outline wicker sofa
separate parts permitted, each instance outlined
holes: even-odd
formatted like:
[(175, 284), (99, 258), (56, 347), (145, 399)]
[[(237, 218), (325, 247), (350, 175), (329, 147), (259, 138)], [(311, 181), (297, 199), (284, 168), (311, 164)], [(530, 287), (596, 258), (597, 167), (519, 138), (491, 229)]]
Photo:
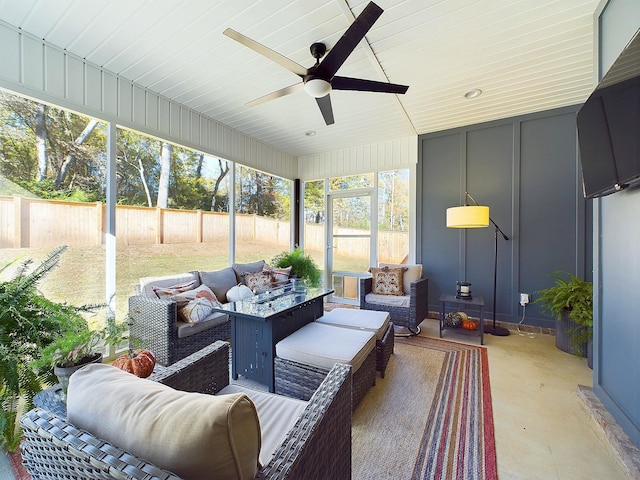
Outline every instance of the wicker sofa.
[[(351, 473), (351, 368), (339, 363), (330, 372), (316, 391), (272, 455), (259, 469), (255, 478), (262, 479), (350, 479)], [(33, 479), (66, 478), (98, 479), (111, 478), (175, 480), (181, 477), (131, 454), (112, 444), (76, 427), (65, 420), (39, 408), (35, 408), (22, 417), (21, 422), (25, 436), (21, 446), (23, 462)], [(151, 379), (179, 390), (214, 394), (229, 384), (229, 343), (219, 341), (167, 368), (157, 366)], [(175, 447), (180, 448), (180, 439), (176, 438)]]
[(154, 292), (154, 288), (164, 288), (195, 281), (195, 286), (208, 285), (222, 303), (227, 302), (226, 292), (241, 282), (243, 274), (262, 271), (265, 261), (244, 264), (237, 264), (212, 272), (196, 271), (158, 277), (142, 277), (134, 295), (129, 298), (129, 316), (132, 323), (130, 331), (131, 337), (153, 352), (158, 363), (166, 366), (174, 363), (218, 340), (229, 340), (231, 336), (231, 323), (228, 315), (217, 313), (211, 315), (204, 321), (197, 324), (192, 324), (182, 321), (178, 313), (178, 304), (171, 299), (159, 298)]

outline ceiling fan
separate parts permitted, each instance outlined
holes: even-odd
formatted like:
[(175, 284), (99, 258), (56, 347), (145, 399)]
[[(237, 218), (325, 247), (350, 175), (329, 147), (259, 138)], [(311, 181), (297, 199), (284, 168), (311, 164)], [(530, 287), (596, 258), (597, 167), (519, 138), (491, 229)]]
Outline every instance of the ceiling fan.
[(285, 68), (300, 77), (302, 81), (271, 93), (250, 102), (246, 105), (253, 106), (293, 93), (303, 90), (310, 95), (315, 98), (327, 126), (335, 123), (329, 94), (331, 90), (345, 90), (403, 94), (407, 91), (408, 86), (363, 79), (337, 76), (335, 74), (382, 13), (382, 9), (373, 2), (370, 2), (345, 32), (332, 49), (328, 53), (325, 43), (313, 43), (310, 47), (311, 54), (316, 59), (316, 63), (311, 68), (306, 68), (261, 44), (230, 28), (225, 29), (224, 34)]

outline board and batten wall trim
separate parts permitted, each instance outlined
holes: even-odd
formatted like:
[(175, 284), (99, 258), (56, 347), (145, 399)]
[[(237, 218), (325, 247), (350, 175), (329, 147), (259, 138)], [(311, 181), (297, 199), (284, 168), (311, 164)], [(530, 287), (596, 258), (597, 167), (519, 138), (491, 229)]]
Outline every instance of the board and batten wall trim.
[(126, 128), (232, 161), (288, 179), (298, 178), (297, 157), (281, 151), (143, 87), (127, 79), (91, 63), (47, 42), (0, 21), (0, 87), (42, 102), (48, 103)]
[(299, 157), (298, 162), (298, 170), (299, 178), (303, 181), (315, 180), (332, 177), (398, 169), (411, 167), (417, 165), (418, 153), (418, 136), (412, 136), (404, 138), (322, 153), (315, 155)]

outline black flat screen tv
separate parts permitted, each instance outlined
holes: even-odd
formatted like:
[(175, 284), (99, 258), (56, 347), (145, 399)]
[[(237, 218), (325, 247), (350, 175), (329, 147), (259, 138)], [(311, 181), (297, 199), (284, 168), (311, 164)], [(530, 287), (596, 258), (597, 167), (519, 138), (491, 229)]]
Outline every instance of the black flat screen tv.
[(640, 29), (616, 60), (597, 87), (577, 113), (578, 140), (583, 177), (585, 198), (601, 197), (635, 185), (640, 184)]

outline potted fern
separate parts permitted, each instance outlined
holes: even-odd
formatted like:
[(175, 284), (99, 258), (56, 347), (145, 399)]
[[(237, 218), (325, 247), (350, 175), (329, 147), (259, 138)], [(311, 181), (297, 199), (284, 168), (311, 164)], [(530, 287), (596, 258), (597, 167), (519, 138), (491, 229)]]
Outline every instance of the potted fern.
[(300, 248), (296, 247), (292, 252), (283, 252), (276, 256), (272, 260), (272, 265), (279, 268), (285, 268), (291, 266), (291, 275), (304, 280), (309, 287), (318, 287), (321, 283), (321, 273), (311, 257), (303, 252)]
[[(33, 268), (33, 260), (29, 259), (19, 262), (15, 273), (7, 280), (0, 282), (0, 443), (10, 452), (15, 451), (19, 444), (21, 437), (19, 422), (19, 413), (33, 408), (33, 396), (41, 390), (43, 384), (51, 383), (52, 377), (48, 372), (39, 370), (33, 366), (33, 362), (40, 357), (42, 350), (59, 338), (84, 319), (81, 314), (86, 308), (73, 306), (63, 302), (52, 301), (40, 293), (37, 287), (50, 271), (56, 267), (62, 254), (67, 247), (62, 246), (54, 250), (38, 265)], [(17, 261), (12, 261), (1, 267), (0, 272), (4, 274)]]
[(542, 308), (556, 318), (556, 346), (563, 351), (580, 356), (587, 356), (588, 345), (592, 338), (593, 316), (593, 287), (591, 282), (582, 280), (568, 272), (556, 271), (549, 275), (554, 279), (555, 283), (552, 287), (538, 291), (538, 298), (533, 302), (541, 304)]

